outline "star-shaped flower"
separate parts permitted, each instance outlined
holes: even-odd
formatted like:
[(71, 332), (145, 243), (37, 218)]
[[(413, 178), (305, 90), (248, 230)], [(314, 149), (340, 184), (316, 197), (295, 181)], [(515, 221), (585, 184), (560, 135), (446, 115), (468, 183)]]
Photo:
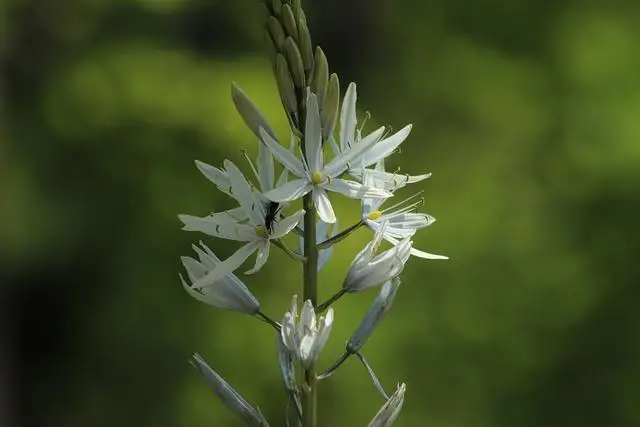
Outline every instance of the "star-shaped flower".
[(337, 192), (351, 198), (360, 199), (364, 197), (388, 197), (392, 194), (382, 188), (367, 187), (357, 182), (338, 178), (353, 164), (358, 164), (362, 162), (362, 157), (380, 138), (384, 131), (383, 127), (374, 132), (355, 146), (342, 152), (325, 165), (323, 158), (322, 132), (317, 99), (316, 95), (308, 91), (307, 96), (307, 109), (304, 144), (306, 161), (299, 159), (273, 139), (265, 130), (261, 129), (260, 133), (263, 141), (272, 151), (274, 156), (292, 173), (299, 178), (264, 194), (269, 199), (275, 202), (288, 202), (299, 198), (311, 192), (320, 219), (327, 223), (334, 223), (336, 218), (326, 190)]

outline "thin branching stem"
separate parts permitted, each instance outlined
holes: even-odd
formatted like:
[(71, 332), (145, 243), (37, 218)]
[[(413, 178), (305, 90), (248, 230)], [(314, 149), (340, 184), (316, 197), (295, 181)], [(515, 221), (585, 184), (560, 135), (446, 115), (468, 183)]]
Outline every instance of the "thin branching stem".
[(296, 261), (302, 262), (306, 262), (306, 257), (290, 249), (279, 239), (275, 239), (270, 241), (279, 248), (283, 250), (289, 257)]
[(330, 247), (339, 242), (345, 238), (360, 227), (364, 225), (364, 221), (361, 221), (351, 226), (339, 233), (318, 244), (318, 249), (326, 249)]
[(347, 290), (343, 288), (331, 297), (328, 300), (317, 306), (316, 311), (317, 314), (324, 312), (329, 306), (340, 298), (347, 293)]

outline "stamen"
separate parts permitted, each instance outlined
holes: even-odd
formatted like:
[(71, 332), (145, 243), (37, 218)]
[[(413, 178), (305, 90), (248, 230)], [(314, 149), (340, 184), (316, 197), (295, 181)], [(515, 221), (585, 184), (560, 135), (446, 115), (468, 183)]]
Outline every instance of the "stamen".
[(268, 233), (265, 227), (261, 225), (255, 228), (256, 233), (259, 237), (266, 238), (268, 237)]
[(382, 212), (378, 210), (372, 212), (366, 217), (370, 220), (372, 220), (374, 221), (378, 219), (382, 216)]
[(319, 171), (315, 171), (311, 176), (311, 181), (314, 185), (318, 185), (322, 183), (324, 178), (323, 173)]
[(245, 150), (241, 150), (241, 152), (244, 157), (249, 164), (258, 182), (260, 182), (260, 178), (256, 168), (255, 167), (253, 163), (249, 157), (247, 151)]
[[(419, 196), (421, 196), (424, 192), (422, 189), (421, 191), (413, 195), (408, 198), (393, 205), (383, 210), (382, 211), (383, 214), (389, 211), (399, 207), (414, 199)], [(409, 207), (413, 206), (414, 205), (410, 205)], [(420, 203), (422, 202), (417, 202)]]

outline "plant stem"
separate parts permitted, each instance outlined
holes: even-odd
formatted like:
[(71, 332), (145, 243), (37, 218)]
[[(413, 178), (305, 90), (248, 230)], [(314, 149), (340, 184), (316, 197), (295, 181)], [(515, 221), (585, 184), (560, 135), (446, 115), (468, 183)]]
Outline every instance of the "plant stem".
[(353, 225), (339, 233), (318, 244), (319, 249), (325, 249), (330, 247), (347, 237), (350, 234), (366, 223), (362, 220), (357, 223)]
[[(303, 199), (303, 206), (305, 210), (304, 221), (304, 255), (306, 258), (303, 268), (304, 283), (303, 294), (303, 301), (310, 300), (314, 308), (317, 306), (317, 279), (318, 249), (316, 243), (316, 209), (310, 192)], [(304, 371), (305, 390), (304, 399), (304, 408), (303, 427), (316, 427), (317, 423), (317, 395), (315, 367), (313, 363), (309, 368)]]

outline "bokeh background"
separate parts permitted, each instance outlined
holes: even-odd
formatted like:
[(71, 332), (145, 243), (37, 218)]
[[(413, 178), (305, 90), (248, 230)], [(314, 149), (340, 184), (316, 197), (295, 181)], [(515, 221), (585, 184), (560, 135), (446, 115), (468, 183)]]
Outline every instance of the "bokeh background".
[[(345, 90), (348, 81), (358, 81), (360, 116), (372, 112), (365, 129), (414, 123), (414, 131), (390, 164), (409, 173), (433, 172), (433, 178), (413, 187), (425, 191), (425, 210), (439, 220), (416, 237), (416, 247), (451, 256), (451, 261), (410, 261), (392, 311), (363, 351), (389, 391), (400, 381), (408, 382), (407, 400), (397, 426), (467, 427), (640, 426), (639, 245), (640, 192), (640, 2), (586, 0), (424, 0), (393, 2), (379, 0), (305, 1), (313, 39), (323, 47)], [(261, 407), (274, 426), (282, 425), (285, 397), (278, 374), (273, 332), (255, 319), (211, 308), (189, 298), (179, 284), (180, 255), (191, 255), (191, 244), (202, 239), (223, 258), (238, 246), (180, 230), (177, 213), (205, 214), (232, 206), (194, 167), (194, 158), (219, 166), (225, 156), (243, 165), (240, 148), (257, 153), (256, 139), (244, 126), (231, 101), (229, 87), (235, 80), (260, 106), (284, 140), (288, 132), (265, 53), (258, 0), (63, 0), (47, 1), (5, 0), (0, 21), (0, 62), (2, 69), (2, 112), (0, 130), (0, 426), (242, 426), (218, 401), (186, 360), (196, 350), (249, 400)], [(322, 426), (364, 426), (383, 403), (357, 360), (351, 360), (321, 387)], [(277, 318), (288, 308), (290, 295), (299, 291), (300, 267), (276, 250), (261, 274), (245, 279), (268, 313)], [(337, 357), (375, 295), (374, 291), (344, 298), (336, 304), (336, 324), (320, 365), (326, 366)], [(327, 297), (338, 288), (352, 258), (371, 236), (362, 230), (335, 251), (331, 266), (321, 275), (321, 295)], [(356, 217), (357, 203), (335, 199), (345, 227)]]

